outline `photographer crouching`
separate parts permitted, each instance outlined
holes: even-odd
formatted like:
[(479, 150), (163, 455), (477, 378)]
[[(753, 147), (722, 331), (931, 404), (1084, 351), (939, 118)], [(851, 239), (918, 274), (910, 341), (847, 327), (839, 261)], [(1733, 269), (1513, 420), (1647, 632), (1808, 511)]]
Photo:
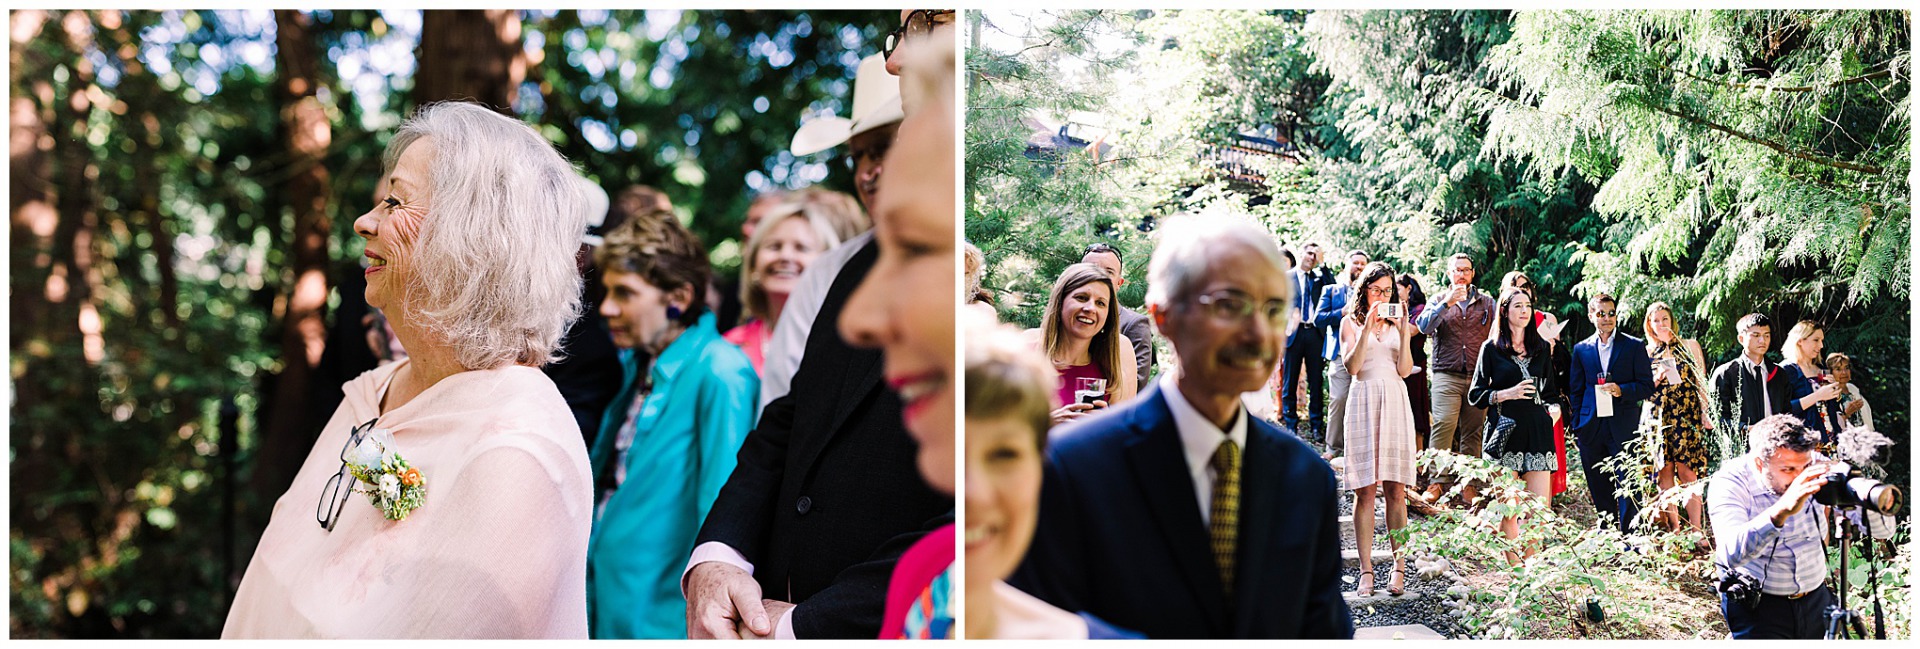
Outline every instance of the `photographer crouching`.
[(1708, 490), (1709, 513), (1716, 540), (1715, 563), (1719, 569), (1722, 610), (1734, 639), (1821, 639), (1828, 633), (1834, 594), (1824, 583), (1829, 575), (1825, 546), (1832, 506), (1842, 506), (1842, 516), (1858, 526), (1864, 514), (1870, 523), (1868, 530), (1875, 539), (1891, 536), (1895, 526), (1892, 517), (1877, 513), (1897, 510), (1900, 493), (1892, 487), (1856, 476), (1846, 464), (1834, 462), (1814, 449), (1820, 437), (1791, 415), (1773, 415), (1748, 428), (1748, 453), (1724, 464), (1712, 477)]

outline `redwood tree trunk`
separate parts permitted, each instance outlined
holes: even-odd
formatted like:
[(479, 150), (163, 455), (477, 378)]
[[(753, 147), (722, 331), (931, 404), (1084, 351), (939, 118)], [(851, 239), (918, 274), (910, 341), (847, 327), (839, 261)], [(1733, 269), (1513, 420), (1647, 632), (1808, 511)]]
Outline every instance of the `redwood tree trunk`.
[(295, 11), (277, 10), (275, 14), (282, 143), (289, 155), (293, 172), (280, 192), (294, 213), (294, 228), (290, 237), (292, 282), (287, 287), (281, 339), (282, 369), (273, 383), (272, 409), (260, 449), (252, 484), (262, 503), (271, 503), (285, 491), (315, 439), (314, 415), (308, 408), (311, 379), (325, 346), (326, 330), (323, 311), (328, 293), (327, 256), (331, 224), (328, 209), (330, 177), (321, 162), (331, 142), (331, 124), (318, 98), (318, 50), (310, 32), (311, 17)]
[(412, 98), (417, 105), (444, 100), (473, 100), (510, 115), (518, 87), (526, 77), (527, 63), (522, 41), (522, 24), (515, 10), (428, 10), (423, 12), (422, 34), (417, 53), (418, 64)]

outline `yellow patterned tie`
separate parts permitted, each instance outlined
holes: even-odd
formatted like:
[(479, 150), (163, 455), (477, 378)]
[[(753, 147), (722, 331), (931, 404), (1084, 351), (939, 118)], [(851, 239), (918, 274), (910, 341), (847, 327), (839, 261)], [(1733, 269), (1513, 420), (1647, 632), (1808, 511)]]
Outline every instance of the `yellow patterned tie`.
[(1238, 523), (1238, 506), (1240, 494), (1240, 448), (1229, 438), (1222, 442), (1213, 455), (1210, 463), (1216, 473), (1211, 502), (1210, 536), (1212, 549), (1226, 593), (1231, 596), (1234, 587), (1235, 557)]

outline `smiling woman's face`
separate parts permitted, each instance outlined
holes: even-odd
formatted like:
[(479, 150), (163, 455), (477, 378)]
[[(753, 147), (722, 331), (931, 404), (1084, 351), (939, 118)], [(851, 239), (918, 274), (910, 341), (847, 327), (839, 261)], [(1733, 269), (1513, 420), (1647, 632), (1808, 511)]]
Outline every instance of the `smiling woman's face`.
[(375, 207), (354, 220), (354, 231), (366, 241), (364, 253), (368, 260), (366, 298), (368, 304), (376, 308), (387, 309), (396, 305), (404, 292), (412, 254), (422, 224), (427, 215), (431, 201), (429, 169), (436, 152), (431, 139), (423, 138), (415, 141), (402, 152), (390, 174), (383, 180), (384, 194), (376, 197)]

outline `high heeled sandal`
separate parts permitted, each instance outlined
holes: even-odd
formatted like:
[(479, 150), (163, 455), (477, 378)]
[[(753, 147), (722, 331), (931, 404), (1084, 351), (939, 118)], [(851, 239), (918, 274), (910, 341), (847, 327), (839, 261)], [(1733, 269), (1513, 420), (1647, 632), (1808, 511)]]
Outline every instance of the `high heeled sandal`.
[(1404, 560), (1400, 558), (1396, 557), (1387, 589), (1388, 593), (1393, 596), (1398, 597), (1405, 594), (1405, 581), (1406, 577)]
[(1355, 592), (1358, 597), (1369, 597), (1373, 595), (1374, 587), (1374, 574), (1370, 571), (1364, 571), (1359, 578), (1359, 584)]

